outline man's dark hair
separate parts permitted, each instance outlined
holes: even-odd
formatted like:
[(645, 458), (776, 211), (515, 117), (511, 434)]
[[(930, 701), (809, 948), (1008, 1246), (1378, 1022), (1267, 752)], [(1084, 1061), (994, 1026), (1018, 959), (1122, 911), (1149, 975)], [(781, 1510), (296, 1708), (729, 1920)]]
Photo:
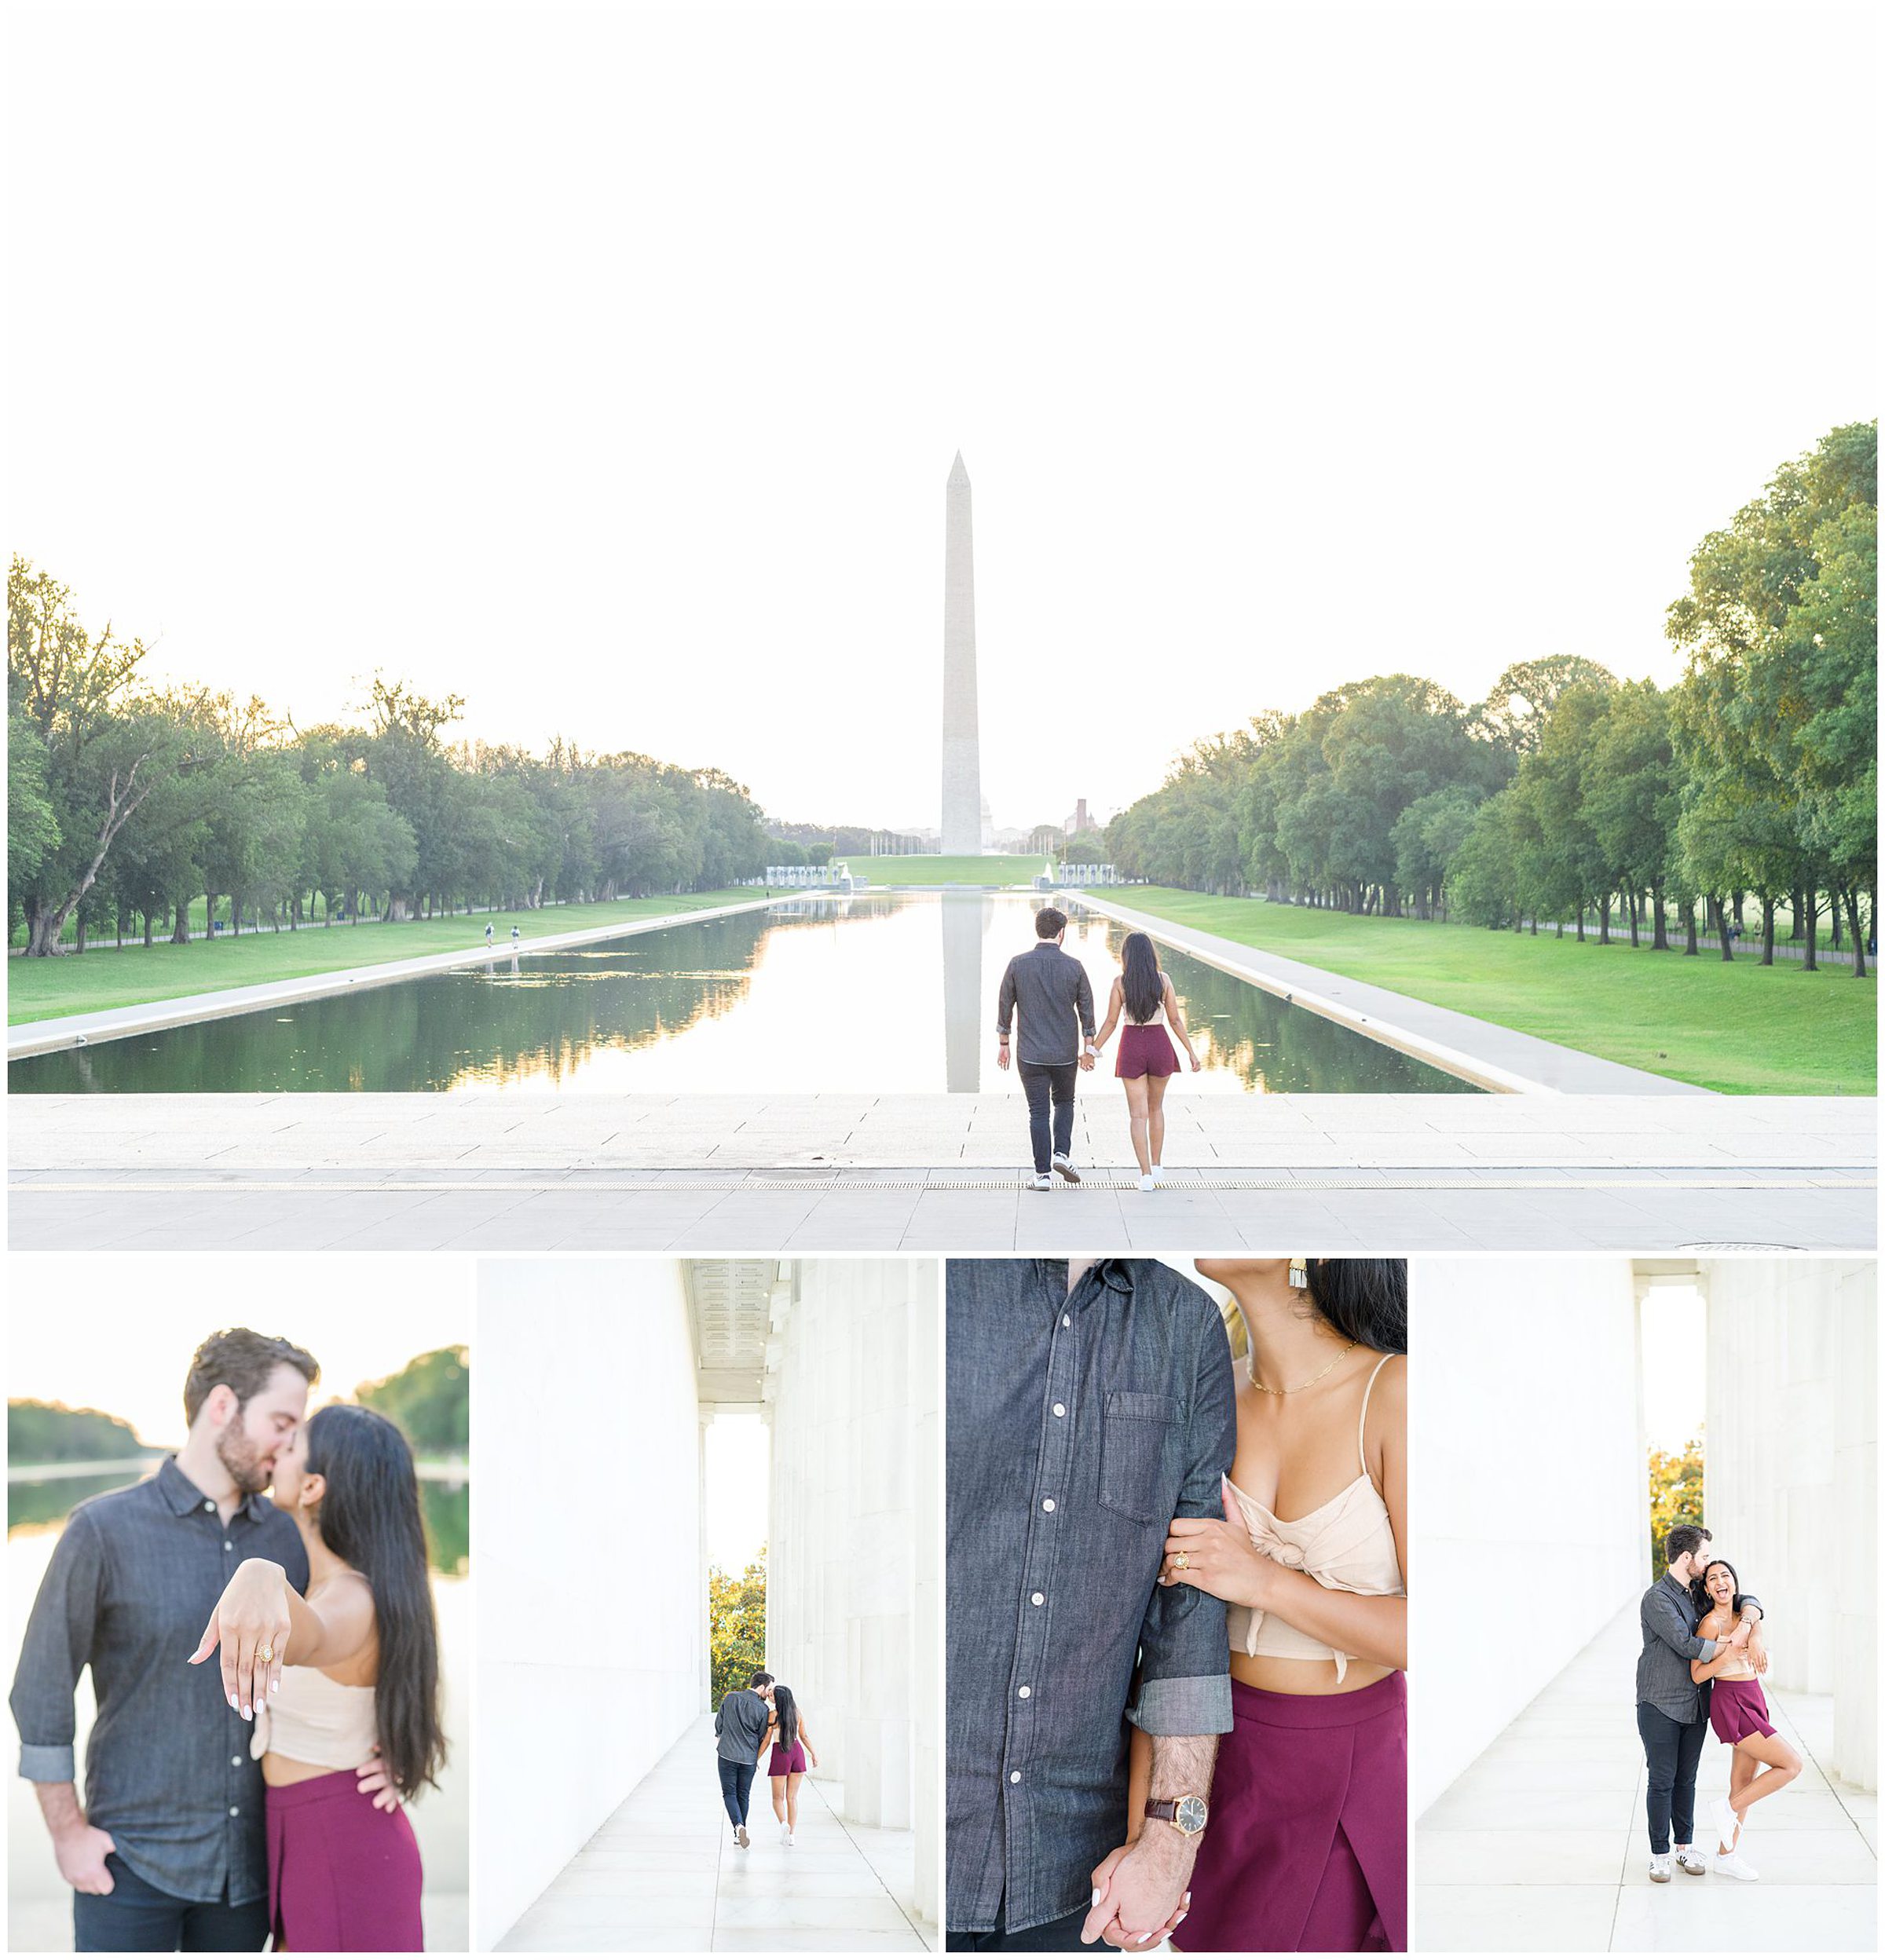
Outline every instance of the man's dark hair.
[(1664, 1547), (1666, 1563), (1672, 1564), (1685, 1554), (1695, 1552), (1704, 1541), (1711, 1541), (1712, 1533), (1705, 1527), (1690, 1524), (1682, 1524), (1672, 1528), (1665, 1537)]
[(282, 1337), (262, 1335), (247, 1329), (239, 1328), (214, 1332), (201, 1344), (193, 1356), (183, 1390), (187, 1423), (192, 1424), (207, 1397), (218, 1385), (227, 1384), (236, 1394), (240, 1408), (265, 1388), (277, 1368), (285, 1363), (302, 1373), (311, 1388), (319, 1380), (320, 1366), (310, 1353)]
[(773, 1684), (774, 1678), (769, 1673), (763, 1669), (753, 1671), (749, 1683), (749, 1690), (756, 1690), (764, 1685)]
[(1065, 930), (1068, 923), (1067, 916), (1056, 907), (1043, 907), (1037, 914), (1035, 922), (1038, 936), (1042, 940), (1049, 940)]

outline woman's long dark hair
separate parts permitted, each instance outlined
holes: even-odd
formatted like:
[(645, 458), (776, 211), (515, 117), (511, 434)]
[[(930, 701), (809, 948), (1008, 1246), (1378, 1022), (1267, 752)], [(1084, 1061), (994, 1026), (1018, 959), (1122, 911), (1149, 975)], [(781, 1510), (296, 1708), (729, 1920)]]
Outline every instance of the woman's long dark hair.
[(437, 1630), (429, 1578), (426, 1538), (413, 1457), (405, 1438), (392, 1422), (375, 1411), (355, 1405), (331, 1405), (318, 1411), (309, 1423), (306, 1471), (327, 1479), (317, 1523), (328, 1548), (369, 1581), (375, 1606), (379, 1652), (375, 1713), (381, 1757), (399, 1794), (409, 1798), (436, 1780), (447, 1751), (441, 1722)]
[(799, 1717), (795, 1699), (789, 1688), (774, 1684), (774, 1715), (778, 1727), (778, 1744), (789, 1751), (797, 1745), (799, 1733)]
[(1136, 1023), (1147, 1022), (1158, 1010), (1163, 998), (1164, 979), (1152, 939), (1145, 933), (1136, 931), (1126, 934), (1122, 949), (1123, 996), (1128, 1017)]
[(1343, 1337), (1380, 1351), (1405, 1355), (1407, 1351), (1407, 1286), (1406, 1260), (1358, 1258), (1308, 1259), (1308, 1292), (1317, 1311)]
[(1722, 1558), (1711, 1558), (1706, 1564), (1701, 1574), (1689, 1582), (1691, 1596), (1700, 1618), (1715, 1610), (1715, 1602), (1706, 1589), (1707, 1574), (1716, 1566), (1722, 1567), (1729, 1571), (1733, 1587), (1730, 1610), (1738, 1615), (1744, 1600), (1736, 1569), (1731, 1563)]

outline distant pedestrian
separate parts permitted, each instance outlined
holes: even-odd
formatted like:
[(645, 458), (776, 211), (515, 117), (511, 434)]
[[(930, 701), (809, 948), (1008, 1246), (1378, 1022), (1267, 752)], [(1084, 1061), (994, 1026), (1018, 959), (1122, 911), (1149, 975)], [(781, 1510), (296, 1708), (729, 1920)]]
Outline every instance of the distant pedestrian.
[(492, 923), (487, 920), (484, 931), (484, 935), (488, 948), (494, 943), (494, 928)]
[(511, 939), (514, 950), (521, 941), (521, 928), (514, 923), (511, 930)]

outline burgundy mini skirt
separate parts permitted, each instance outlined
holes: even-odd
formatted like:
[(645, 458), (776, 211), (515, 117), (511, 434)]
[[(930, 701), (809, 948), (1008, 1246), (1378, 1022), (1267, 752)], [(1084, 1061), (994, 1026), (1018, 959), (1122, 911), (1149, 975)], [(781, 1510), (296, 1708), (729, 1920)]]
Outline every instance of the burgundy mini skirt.
[(775, 1745), (770, 1757), (767, 1772), (768, 1777), (781, 1777), (792, 1774), (807, 1774), (807, 1760), (803, 1742), (795, 1744), (789, 1750), (781, 1746)]
[(1397, 1672), (1356, 1691), (1323, 1696), (1283, 1695), (1232, 1681), (1234, 1729), (1221, 1739), (1210, 1797), (1210, 1817), (1191, 1879), (1192, 1908), (1172, 1945), (1189, 1953), (1404, 1951), (1407, 1930), (1407, 1764), (1405, 1676)]
[(422, 1866), (413, 1828), (403, 1808), (383, 1812), (357, 1789), (357, 1772), (349, 1769), (266, 1790), (271, 1922), (285, 1948), (297, 1952), (423, 1951), (421, 1914)]
[(1717, 1679), (1713, 1682), (1710, 1710), (1711, 1724), (1719, 1739), (1732, 1747), (1753, 1734), (1772, 1736), (1775, 1732), (1759, 1679)]
[(1177, 1061), (1175, 1049), (1166, 1027), (1155, 1024), (1141, 1026), (1129, 1023), (1122, 1029), (1115, 1073), (1118, 1078), (1133, 1079), (1146, 1076), (1169, 1077), (1177, 1071)]

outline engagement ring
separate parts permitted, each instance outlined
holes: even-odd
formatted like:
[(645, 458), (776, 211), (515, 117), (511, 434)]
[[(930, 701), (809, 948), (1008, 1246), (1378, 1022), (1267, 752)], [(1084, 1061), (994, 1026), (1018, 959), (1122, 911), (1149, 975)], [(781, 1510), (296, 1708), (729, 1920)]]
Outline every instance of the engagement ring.
[(1183, 1570), (1188, 1568), (1188, 1552), (1181, 1551), (1173, 1556), (1173, 1563), (1176, 1569)]

